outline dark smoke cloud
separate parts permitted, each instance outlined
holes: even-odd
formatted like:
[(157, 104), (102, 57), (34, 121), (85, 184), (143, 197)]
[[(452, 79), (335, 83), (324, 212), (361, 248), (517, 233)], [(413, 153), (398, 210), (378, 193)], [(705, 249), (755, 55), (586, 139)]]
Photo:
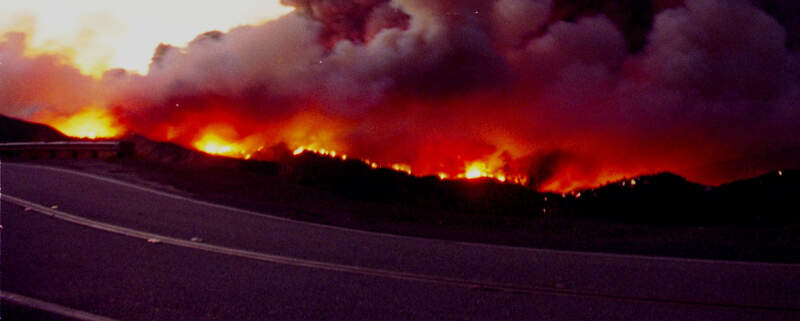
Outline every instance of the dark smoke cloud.
[(398, 8), (391, 6), (389, 0), (357, 0), (353, 1), (337, 0), (281, 0), (283, 4), (295, 7), (297, 13), (322, 23), (323, 27), (321, 37), (324, 43), (330, 46), (341, 40), (347, 40), (364, 43), (370, 40), (381, 30), (389, 28), (407, 28), (409, 16)]
[(768, 14), (776, 19), (787, 31), (787, 45), (790, 50), (794, 51), (800, 49), (800, 19), (796, 19), (800, 16), (800, 2), (792, 0), (758, 0), (753, 2), (764, 10)]
[[(596, 176), (665, 170), (689, 172), (690, 168), (753, 154), (800, 146), (797, 103), (800, 96), (800, 54), (798, 50), (800, 11), (793, 0), (664, 0), (642, 1), (525, 0), (467, 1), (445, 0), (283, 0), (298, 9), (293, 14), (265, 24), (202, 34), (183, 49), (165, 45), (157, 47), (147, 76), (111, 70), (98, 84), (129, 128), (163, 139), (167, 127), (183, 127), (182, 134), (170, 138), (186, 144), (209, 122), (233, 122), (240, 137), (261, 134), (281, 140), (278, 128), (312, 111), (337, 124), (333, 140), (342, 142), (350, 153), (382, 161), (407, 163), (426, 172), (497, 154), (511, 170), (531, 175), (534, 186), (545, 186), (549, 180), (569, 174), (590, 183)], [(20, 100), (6, 82), (0, 82), (0, 101)], [(14, 39), (0, 44), (0, 53), (13, 52)], [(30, 58), (9, 58), (22, 64), (34, 64)], [(72, 97), (65, 107), (90, 98)], [(69, 71), (57, 79), (69, 79)], [(33, 77), (17, 73), (11, 77)]]

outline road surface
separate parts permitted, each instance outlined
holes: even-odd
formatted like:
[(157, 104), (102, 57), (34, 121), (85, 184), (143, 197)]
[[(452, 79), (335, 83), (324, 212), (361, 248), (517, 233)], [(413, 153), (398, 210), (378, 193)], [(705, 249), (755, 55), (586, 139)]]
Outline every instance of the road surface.
[(69, 316), (76, 319), (107, 318), (113, 320), (787, 320), (800, 319), (800, 265), (726, 262), (583, 253), (493, 246), (377, 234), (305, 223), (198, 201), (100, 177), (59, 169), (3, 162), (0, 174), (2, 228), (0, 265), (4, 320), (29, 314)]

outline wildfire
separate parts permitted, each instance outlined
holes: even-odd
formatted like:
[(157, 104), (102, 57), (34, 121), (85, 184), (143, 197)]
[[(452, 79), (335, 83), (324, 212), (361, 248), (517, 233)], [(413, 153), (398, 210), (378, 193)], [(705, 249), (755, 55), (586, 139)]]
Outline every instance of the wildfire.
[[(376, 162), (363, 157), (356, 158), (372, 169), (384, 168), (416, 176), (434, 175), (442, 180), (455, 179), (492, 179), (500, 182), (526, 185), (529, 178), (511, 167), (498, 151), (478, 160), (464, 162), (462, 166), (441, 166), (424, 170), (415, 170), (411, 165), (403, 163)], [(199, 131), (189, 143), (192, 147), (205, 153), (248, 160), (254, 158), (265, 157), (262, 153), (265, 145), (272, 144), (263, 135), (241, 136), (234, 127), (225, 123), (213, 123)], [(97, 138), (117, 136), (125, 130), (108, 110), (94, 108), (87, 108), (76, 114), (62, 118), (51, 118), (46, 122), (69, 136), (93, 139)], [(567, 192), (590, 186), (595, 186), (619, 179), (622, 175), (602, 175), (595, 180), (587, 181), (581, 179), (582, 175), (573, 175), (568, 171), (538, 189), (545, 191)], [(348, 160), (349, 156), (341, 151), (321, 146), (331, 146), (315, 142), (305, 145), (295, 144), (291, 152), (294, 156), (309, 153), (341, 160)], [(345, 145), (336, 144), (331, 135), (318, 132), (314, 137), (341, 147)], [(292, 145), (290, 138), (298, 138), (307, 142), (309, 137), (303, 137), (297, 133), (293, 136), (278, 138)], [(635, 180), (630, 180), (631, 185), (637, 184)], [(308, 134), (307, 131), (299, 132)]]
[[(500, 167), (502, 167), (493, 164), (502, 164), (495, 161), (475, 161), (468, 164), (465, 168), (464, 172), (458, 175), (457, 178), (473, 179), (484, 178), (490, 178), (502, 182), (510, 182), (518, 184), (523, 184), (527, 183), (527, 178), (523, 176), (506, 174)], [(440, 173), (440, 178), (445, 179), (447, 176)]]
[(327, 156), (334, 158), (340, 158), (343, 160), (347, 160), (347, 155), (345, 154), (337, 153), (336, 151), (323, 148), (319, 148), (301, 146), (297, 148), (293, 151), (293, 155), (297, 156), (305, 152), (309, 152), (320, 155)]
[(621, 184), (624, 188), (627, 184), (636, 185), (637, 181), (633, 179), (629, 181), (624, 179), (627, 175), (620, 173), (609, 173), (603, 174), (590, 178), (583, 178), (579, 175), (575, 175), (568, 171), (552, 180), (550, 183), (540, 187), (540, 190), (554, 192), (570, 192), (584, 188), (598, 186), (622, 180)]
[(194, 147), (199, 150), (209, 154), (248, 159), (252, 158), (252, 152), (242, 142), (238, 142), (230, 138), (234, 134), (231, 128), (223, 126), (210, 126), (203, 131), (199, 138), (193, 144)]
[(105, 109), (91, 108), (85, 109), (78, 113), (68, 117), (61, 117), (50, 120), (46, 122), (61, 132), (68, 136), (80, 138), (87, 138), (92, 139), (114, 137), (119, 135), (125, 131), (124, 127), (119, 124), (111, 113)]
[(484, 177), (490, 177), (491, 175), (487, 172), (485, 163), (480, 162), (475, 162), (468, 166), (465, 173), (460, 176), (464, 177), (468, 179), (472, 179)]
[[(502, 163), (496, 160), (478, 161), (472, 162), (466, 165), (462, 174), (452, 175), (447, 172), (428, 173), (424, 172), (415, 172), (410, 164), (396, 163), (389, 165), (383, 165), (365, 158), (360, 160), (372, 169), (382, 168), (386, 168), (412, 175), (434, 175), (443, 180), (452, 178), (463, 179), (467, 179), (490, 178), (502, 182), (506, 182), (518, 184), (527, 184), (527, 177), (519, 175), (509, 175), (501, 170)], [(299, 146), (293, 150), (292, 155), (298, 156), (304, 153), (313, 153), (318, 155), (347, 160), (348, 156), (329, 149), (307, 146)]]
[(218, 155), (235, 156), (241, 156), (244, 152), (237, 148), (235, 144), (231, 142), (228, 142), (215, 135), (211, 133), (206, 133), (201, 139), (196, 142), (194, 146), (198, 149), (210, 154)]
[[(372, 169), (384, 168), (416, 176), (434, 175), (442, 180), (453, 179), (492, 179), (500, 182), (526, 185), (529, 177), (520, 174), (519, 168), (509, 166), (508, 159), (500, 152), (496, 152), (477, 160), (463, 162), (461, 166), (452, 164), (415, 170), (413, 166), (405, 163), (379, 162), (373, 161), (361, 156), (356, 158)], [(254, 158), (264, 157), (264, 146), (275, 143), (263, 135), (241, 136), (236, 128), (226, 123), (213, 123), (200, 130), (188, 144), (194, 148), (205, 153), (248, 160)], [(46, 121), (69, 136), (91, 138), (110, 137), (117, 136), (125, 130), (119, 125), (113, 114), (103, 109), (87, 108), (70, 117), (51, 119)], [(346, 147), (336, 142), (334, 133), (336, 129), (320, 130), (328, 122), (311, 117), (315, 122), (317, 130), (310, 130), (303, 126), (295, 126), (286, 134), (279, 136), (278, 140), (286, 142), (295, 148), (289, 151), (295, 156), (308, 153), (347, 161), (350, 157), (340, 150), (334, 149), (328, 146)], [(581, 180), (585, 176), (567, 171), (546, 185), (537, 187), (545, 191), (570, 192), (589, 186), (596, 186), (620, 178), (615, 175), (603, 175), (595, 180)], [(291, 144), (293, 138), (308, 144)], [(169, 140), (177, 139), (181, 135), (173, 135)], [(635, 180), (631, 180), (630, 184), (636, 184)], [(167, 130), (168, 137), (171, 132)]]
[(411, 166), (404, 164), (393, 164), (392, 167), (393, 170), (400, 172), (404, 172), (410, 175), (412, 174)]
[[(477, 1), (431, 1), (440, 5), (419, 5), (426, 1), (234, 0), (223, 5), (213, 1), (119, 1), (112, 6), (98, 0), (84, 0), (54, 9), (51, 1), (8, 1), (0, 9), (0, 111), (10, 116), (47, 123), (67, 135), (90, 139), (118, 136), (128, 131), (212, 154), (235, 158), (283, 161), (294, 155), (309, 153), (371, 168), (442, 179), (488, 181), (521, 184), (543, 191), (572, 193), (611, 182), (636, 189), (647, 183), (632, 178), (646, 173), (671, 172), (702, 184), (717, 185), (761, 171), (789, 177), (798, 157), (789, 157), (798, 143), (795, 121), (800, 112), (784, 106), (796, 96), (798, 84), (791, 76), (797, 55), (780, 40), (798, 32), (781, 27), (789, 17), (771, 17), (764, 3), (742, 6), (684, 6), (692, 10), (666, 10), (675, 6), (659, 5), (640, 13), (659, 22), (644, 29), (629, 16), (638, 10), (595, 10), (583, 0), (570, 5), (537, 6), (523, 1), (486, 1), (476, 10)], [(736, 27), (750, 16), (763, 36), (736, 40)], [(687, 48), (699, 59), (676, 59), (668, 53)], [(465, 45), (462, 30), (475, 30), (481, 36)], [(775, 115), (749, 120), (740, 115), (759, 114), (766, 109)], [(697, 79), (721, 79), (713, 86), (696, 86)], [(683, 77), (674, 77), (662, 67), (674, 65)], [(730, 110), (708, 106), (727, 106), (734, 95), (739, 104)], [(630, 42), (648, 50), (626, 50)], [(586, 34), (615, 41), (595, 42)], [(684, 20), (696, 29), (671, 23)], [(707, 61), (715, 68), (696, 68)], [(526, 21), (531, 14), (545, 18)]]
[[(338, 158), (342, 160), (348, 160), (348, 155), (339, 153), (336, 151), (323, 148), (319, 148), (306, 146), (301, 146), (294, 149), (292, 154), (296, 156), (300, 155), (306, 152), (308, 152), (323, 156), (334, 158)], [(403, 172), (407, 174), (412, 175), (412, 170), (410, 165), (399, 163), (397, 163), (387, 167), (399, 172)], [(373, 162), (367, 159), (364, 159), (363, 162), (367, 165), (374, 169), (376, 169), (382, 166), (375, 162)]]

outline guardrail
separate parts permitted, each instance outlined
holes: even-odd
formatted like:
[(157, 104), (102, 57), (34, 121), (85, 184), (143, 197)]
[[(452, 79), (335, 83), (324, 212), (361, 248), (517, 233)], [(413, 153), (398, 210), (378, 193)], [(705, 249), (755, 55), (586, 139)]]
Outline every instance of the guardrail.
[(133, 155), (135, 146), (133, 142), (113, 141), (89, 142), (83, 141), (78, 142), (26, 142), (0, 143), (0, 158), (7, 159), (24, 159), (89, 158), (102, 159), (120, 157), (128, 157)]

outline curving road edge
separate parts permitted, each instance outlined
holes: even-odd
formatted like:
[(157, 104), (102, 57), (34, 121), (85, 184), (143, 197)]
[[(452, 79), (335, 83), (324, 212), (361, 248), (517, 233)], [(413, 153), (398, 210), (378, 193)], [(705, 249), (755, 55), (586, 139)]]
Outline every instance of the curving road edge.
[(373, 276), (394, 279), (438, 284), (494, 291), (502, 291), (525, 294), (544, 294), (579, 297), (590, 297), (621, 301), (645, 302), (665, 304), (698, 306), (760, 311), (789, 312), (800, 312), (800, 307), (792, 306), (777, 306), (736, 304), (721, 302), (707, 302), (654, 297), (641, 297), (605, 294), (601, 293), (574, 290), (478, 281), (388, 270), (323, 262), (244, 250), (180, 239), (100, 222), (70, 214), (3, 193), (1, 199), (25, 208), (30, 212), (34, 212), (54, 218), (94, 229), (143, 240), (152, 243), (160, 243), (180, 247), (278, 264), (322, 270)]

